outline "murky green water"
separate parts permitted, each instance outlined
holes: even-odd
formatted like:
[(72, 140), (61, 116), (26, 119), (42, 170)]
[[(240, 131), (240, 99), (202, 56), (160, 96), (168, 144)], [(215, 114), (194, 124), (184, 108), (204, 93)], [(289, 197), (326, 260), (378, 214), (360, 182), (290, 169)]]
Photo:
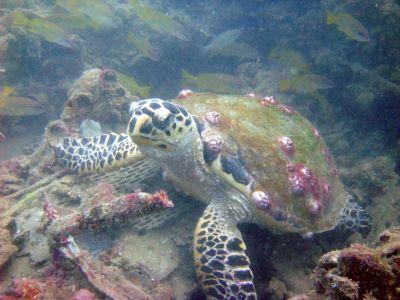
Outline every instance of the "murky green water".
[[(365, 299), (400, 299), (398, 262), (397, 246), (400, 204), (399, 170), (400, 104), (400, 2), (395, 0), (248, 1), (62, 0), (2, 1), (0, 5), (0, 267), (0, 299), (203, 299), (207, 296), (226, 299), (291, 299)], [(340, 225), (341, 212), (350, 197), (357, 210), (348, 216), (359, 225)], [(330, 251), (358, 243), (374, 249), (380, 236), (381, 248), (374, 250), (357, 245), (334, 255)], [(163, 194), (155, 193), (164, 189), (174, 204), (173, 209)], [(367, 218), (371, 217), (368, 230), (360, 229)], [(242, 98), (217, 97), (213, 94), (237, 95)]]

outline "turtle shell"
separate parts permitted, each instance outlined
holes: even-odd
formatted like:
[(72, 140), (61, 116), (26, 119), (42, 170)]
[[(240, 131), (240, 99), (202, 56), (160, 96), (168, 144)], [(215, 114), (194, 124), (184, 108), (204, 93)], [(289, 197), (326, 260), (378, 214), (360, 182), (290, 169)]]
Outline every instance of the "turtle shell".
[[(207, 94), (195, 94), (183, 99), (175, 99), (176, 103), (181, 104), (195, 117), (206, 125), (221, 134), (224, 147), (240, 156), (241, 163), (253, 180), (251, 191), (246, 195), (260, 224), (281, 232), (319, 232), (329, 230), (337, 224), (338, 217), (342, 209), (347, 204), (348, 196), (339, 178), (332, 158), (323, 139), (313, 125), (293, 109), (280, 103), (272, 98), (259, 98), (254, 95), (244, 96), (234, 96)], [(257, 195), (262, 197), (257, 200)]]

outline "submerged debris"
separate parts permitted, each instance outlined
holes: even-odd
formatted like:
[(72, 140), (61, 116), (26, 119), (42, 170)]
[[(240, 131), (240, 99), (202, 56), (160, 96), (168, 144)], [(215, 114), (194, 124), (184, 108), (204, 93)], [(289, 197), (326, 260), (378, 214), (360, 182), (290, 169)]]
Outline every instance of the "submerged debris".
[[(85, 229), (95, 229), (97, 230), (125, 222), (127, 219), (137, 215), (161, 208), (170, 208), (174, 206), (164, 191), (161, 191), (154, 194), (150, 194), (139, 192), (125, 195), (106, 203), (100, 203), (81, 212), (74, 213), (66, 216), (61, 219), (55, 219), (50, 228), (52, 239), (61, 243), (65, 235), (73, 234)], [(53, 209), (50, 205), (46, 205), (47, 210), (46, 214), (54, 217)]]
[(89, 252), (80, 249), (71, 235), (87, 229), (97, 229), (106, 228), (116, 224), (120, 224), (130, 218), (162, 208), (171, 208), (173, 205), (163, 190), (153, 194), (138, 192), (132, 194), (128, 194), (105, 203), (101, 203), (90, 208), (86, 208), (84, 212), (78, 212), (59, 218), (53, 206), (47, 202), (44, 206), (45, 213), (51, 224), (49, 230), (50, 237), (49, 242), (53, 251), (58, 251), (66, 258), (73, 261), (96, 289), (107, 296), (113, 299), (154, 299), (154, 296), (126, 279), (122, 272), (118, 268), (104, 265), (101, 261), (96, 260), (91, 256)]

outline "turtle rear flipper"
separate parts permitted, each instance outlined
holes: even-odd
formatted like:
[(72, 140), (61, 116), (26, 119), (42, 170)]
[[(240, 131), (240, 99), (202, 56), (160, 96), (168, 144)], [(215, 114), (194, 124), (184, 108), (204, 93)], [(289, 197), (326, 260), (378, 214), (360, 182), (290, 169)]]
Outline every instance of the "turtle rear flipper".
[(197, 224), (194, 237), (194, 253), (196, 270), (197, 276), (202, 285), (204, 291), (209, 299), (256, 299), (255, 289), (253, 281), (253, 275), (250, 269), (250, 262), (245, 252), (246, 247), (233, 217), (229, 217), (229, 213), (220, 207), (221, 203), (212, 202), (207, 208)]
[(111, 133), (109, 134), (103, 134), (99, 136), (84, 138), (80, 138), (76, 139), (68, 137), (64, 139), (62, 143), (57, 146), (55, 150), (56, 156), (59, 162), (66, 166), (74, 172), (79, 174), (88, 173), (93, 173), (102, 170), (110, 170), (122, 166), (130, 164), (143, 158), (143, 156), (138, 149), (137, 145), (133, 143), (128, 135), (122, 134)]
[(354, 231), (358, 232), (365, 238), (369, 233), (371, 229), (371, 218), (367, 211), (363, 208), (352, 198), (350, 198), (347, 204), (343, 209), (339, 217), (337, 228), (342, 230), (354, 232)]

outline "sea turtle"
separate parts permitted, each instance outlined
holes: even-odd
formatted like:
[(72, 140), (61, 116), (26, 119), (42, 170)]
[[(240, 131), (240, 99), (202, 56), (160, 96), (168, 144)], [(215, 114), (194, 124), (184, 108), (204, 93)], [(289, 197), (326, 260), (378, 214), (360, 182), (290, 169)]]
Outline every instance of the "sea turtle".
[(345, 191), (324, 141), (312, 124), (291, 108), (269, 97), (259, 98), (252, 94), (245, 96), (234, 96), (207, 94), (190, 94), (182, 99), (176, 99), (172, 102), (159, 99), (147, 99), (132, 103), (130, 109), (131, 115), (126, 134), (104, 134), (98, 137), (76, 139), (66, 138), (56, 151), (58, 157), (70, 168), (79, 173), (91, 172), (95, 170), (107, 170), (149, 158), (156, 161), (163, 169), (165, 180), (207, 205), (195, 229), (193, 246), (196, 271), (205, 293), (211, 299), (256, 299), (250, 262), (245, 252), (246, 248), (236, 224), (246, 222), (252, 222), (276, 232), (290, 232), (304, 234), (327, 231), (339, 226), (366, 234), (370, 229), (369, 216)]

